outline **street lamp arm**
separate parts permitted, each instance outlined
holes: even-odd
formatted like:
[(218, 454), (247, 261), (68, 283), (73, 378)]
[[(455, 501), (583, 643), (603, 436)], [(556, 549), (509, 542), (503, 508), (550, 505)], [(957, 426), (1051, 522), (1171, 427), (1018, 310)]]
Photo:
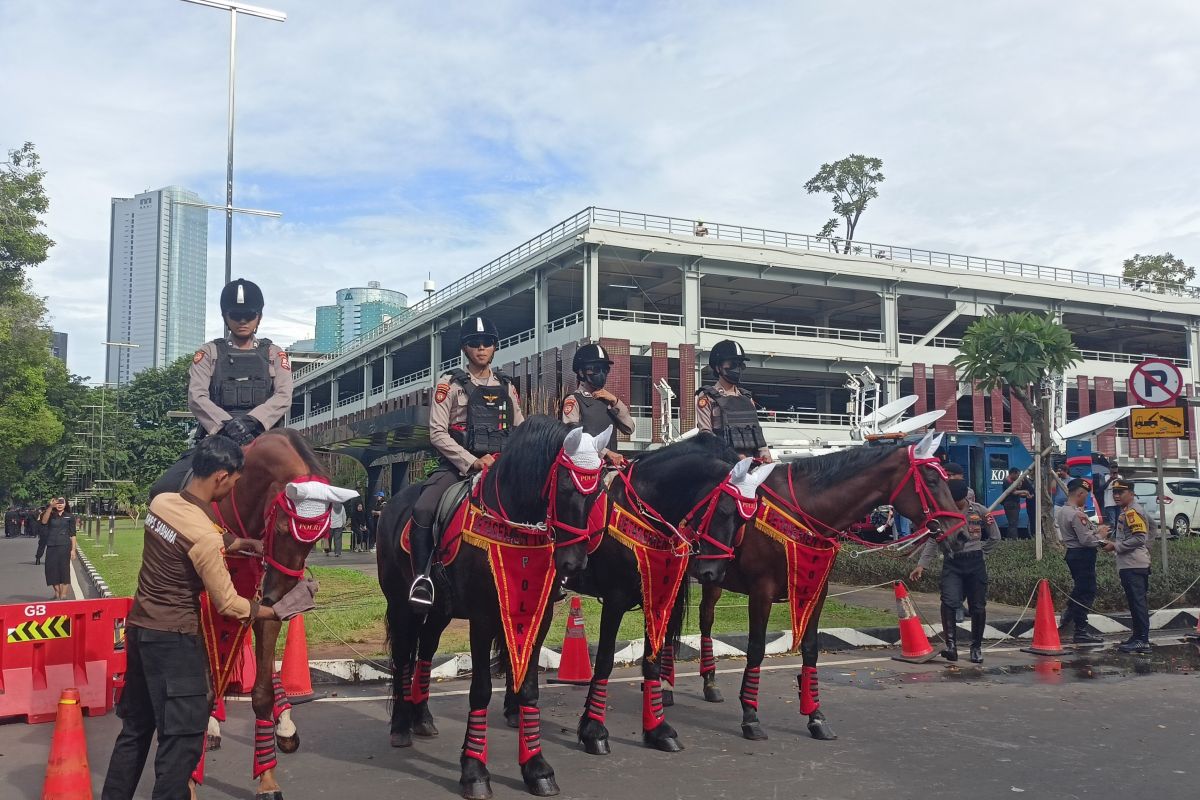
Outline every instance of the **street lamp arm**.
[(287, 21), (287, 16), (285, 12), (232, 1), (218, 0), (183, 0), (186, 2), (207, 7), (247, 14), (248, 15), (279, 22)]

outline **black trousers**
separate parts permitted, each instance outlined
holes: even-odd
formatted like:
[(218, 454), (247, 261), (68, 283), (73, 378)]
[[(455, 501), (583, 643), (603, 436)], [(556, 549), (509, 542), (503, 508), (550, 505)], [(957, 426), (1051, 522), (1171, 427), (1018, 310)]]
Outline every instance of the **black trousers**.
[(47, 538), (44, 533), (39, 535), (38, 540), (38, 545), (35, 557), (35, 561), (40, 561), (43, 557), (47, 549)]
[(1119, 570), (1119, 577), (1126, 596), (1129, 609), (1132, 619), (1133, 638), (1140, 640), (1149, 640), (1149, 630), (1148, 588), (1150, 573), (1150, 568), (1130, 568)]
[(965, 598), (971, 615), (985, 611), (988, 577), (984, 557), (981, 551), (956, 554), (955, 558), (943, 558), (940, 587), (942, 606), (947, 609), (957, 609)]
[(157, 731), (158, 745), (155, 760), (155, 782), (151, 797), (155, 800), (182, 800), (188, 798), (188, 781), (202, 753), (211, 701), (206, 650), (200, 636), (129, 627), (127, 631), (128, 662), (125, 688), (116, 709), (124, 724), (114, 746), (101, 796), (102, 800), (129, 800), (133, 796), (148, 756), (151, 740)]
[(1097, 591), (1096, 584), (1096, 548), (1085, 547), (1067, 549), (1065, 556), (1065, 560), (1074, 582), (1069, 604), (1063, 614), (1062, 625), (1073, 622), (1077, 632), (1083, 632), (1088, 622), (1088, 610), (1094, 603)]
[(1019, 538), (1019, 531), (1020, 515), (1021, 511), (1020, 506), (1005, 505), (1003, 508), (1006, 522), (1006, 527), (1003, 533), (1003, 538), (1008, 539), (1015, 539)]

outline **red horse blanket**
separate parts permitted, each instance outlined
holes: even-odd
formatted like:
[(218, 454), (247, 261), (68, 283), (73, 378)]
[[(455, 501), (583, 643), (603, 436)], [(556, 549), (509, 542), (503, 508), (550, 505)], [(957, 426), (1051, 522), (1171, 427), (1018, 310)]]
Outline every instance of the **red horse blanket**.
[(651, 651), (648, 657), (655, 658), (662, 647), (673, 607), (689, 563), (690, 545), (680, 538), (667, 536), (651, 526), (640, 516), (614, 503), (611, 510), (607, 530), (616, 540), (631, 550), (636, 557), (641, 583), (646, 629)]

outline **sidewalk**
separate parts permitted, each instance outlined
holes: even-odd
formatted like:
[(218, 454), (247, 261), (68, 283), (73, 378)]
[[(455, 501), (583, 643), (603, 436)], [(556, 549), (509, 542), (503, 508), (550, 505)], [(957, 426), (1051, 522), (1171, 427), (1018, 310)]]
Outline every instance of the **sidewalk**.
[[(6, 604), (36, 601), (48, 601), (52, 597), (53, 591), (46, 585), (44, 567), (40, 565), (34, 565), (34, 558), (37, 548), (37, 537), (16, 537), (14, 538), (0, 538), (0, 604)], [(72, 599), (83, 599), (75, 596), (74, 585), (72, 591)], [(77, 561), (72, 564), (73, 570), (79, 565)], [(74, 574), (78, 581), (78, 572)]]

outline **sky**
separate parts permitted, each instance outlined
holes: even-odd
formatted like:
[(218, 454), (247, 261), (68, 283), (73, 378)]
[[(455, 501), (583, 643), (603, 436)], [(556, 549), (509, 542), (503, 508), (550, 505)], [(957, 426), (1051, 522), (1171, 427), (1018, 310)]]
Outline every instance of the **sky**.
[[(1195, 151), (1200, 125), (1200, 4), (1187, 0), (1134, 4), (1126, 1), (822, 2), (402, 2), (398, 0), (254, 0), (289, 14), (285, 24), (241, 16), (238, 29), (235, 205), (282, 211), (282, 220), (236, 219), (232, 272), (259, 282), (268, 298), (262, 333), (283, 344), (312, 335), (315, 305), (331, 303), (336, 289), (377, 280), (418, 300), (427, 275), (443, 286), (589, 205), (812, 233), (830, 216), (829, 200), (802, 190), (821, 164), (855, 153), (880, 157), (886, 179), (858, 228), (857, 239), (1113, 273), (1132, 254), (1165, 252), (1200, 263), (1200, 166)], [(176, 183), (216, 203), (224, 202), (228, 14), (176, 0), (5, 0), (0, 3), (0, 74), (5, 75), (0, 145), (7, 150), (32, 140), (42, 157), (51, 204), (45, 225), (56, 246), (31, 276), (34, 291), (46, 297), (53, 327), (70, 335), (68, 367), (85, 377), (103, 375), (110, 199)], [(221, 332), (216, 303), (223, 277), (224, 218), (210, 216), (208, 336)]]

